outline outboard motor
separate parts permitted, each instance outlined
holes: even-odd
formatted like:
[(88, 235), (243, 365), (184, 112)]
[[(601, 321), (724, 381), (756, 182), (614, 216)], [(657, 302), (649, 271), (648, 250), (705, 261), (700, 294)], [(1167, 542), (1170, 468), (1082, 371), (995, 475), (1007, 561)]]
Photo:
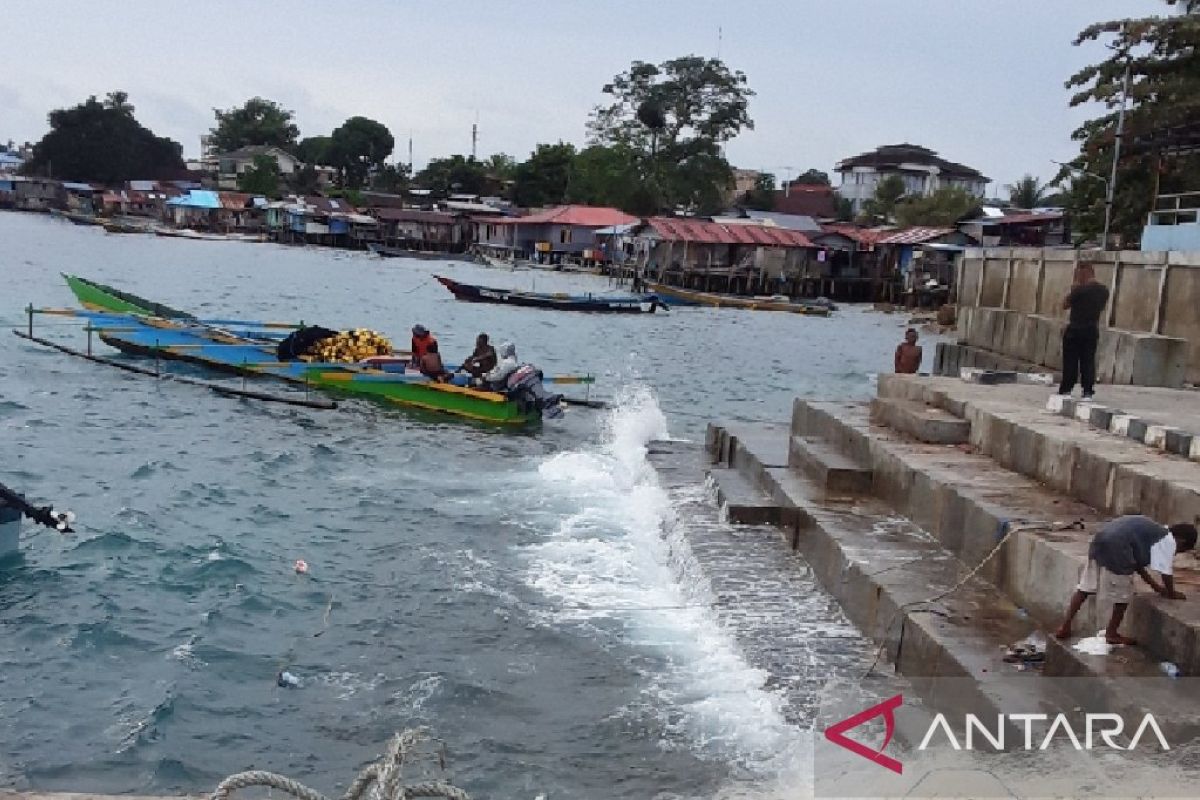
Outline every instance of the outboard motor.
[(507, 395), (527, 410), (537, 409), (544, 418), (554, 419), (562, 416), (563, 412), (560, 404), (563, 397), (559, 394), (549, 394), (544, 388), (542, 381), (543, 374), (531, 364), (523, 364), (507, 378)]

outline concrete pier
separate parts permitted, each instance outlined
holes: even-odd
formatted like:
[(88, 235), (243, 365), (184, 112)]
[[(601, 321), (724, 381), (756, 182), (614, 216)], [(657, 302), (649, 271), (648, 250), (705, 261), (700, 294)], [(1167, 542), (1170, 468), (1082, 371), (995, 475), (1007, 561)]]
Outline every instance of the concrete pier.
[[(976, 689), (960, 703), (993, 715), (1033, 697), (1044, 707), (1130, 713), (1149, 708), (1178, 734), (1193, 739), (1200, 733), (1200, 700), (1162, 672), (1161, 661), (1174, 662), (1186, 676), (1200, 676), (1200, 573), (1194, 553), (1176, 556), (1175, 579), (1188, 601), (1162, 600), (1140, 584), (1122, 630), (1141, 643), (1109, 656), (1088, 655), (1052, 637), (1085, 563), (1088, 543), (1099, 526), (1113, 515), (1137, 511), (1166, 523), (1200, 519), (1200, 462), (1095, 425), (1090, 411), (1067, 415), (1046, 409), (1049, 387), (1018, 384), (983, 385), (954, 378), (883, 376), (874, 402), (797, 401), (787, 426), (709, 425), (706, 446), (713, 464), (710, 471), (732, 519), (774, 524), (857, 626), (882, 646), (886, 661), (928, 700), (940, 678), (965, 678)], [(1105, 399), (1137, 414), (1173, 421), (1178, 430), (1200, 429), (1200, 397), (1190, 391), (1105, 386)], [(1034, 634), (1046, 638), (1048, 647), (1042, 671), (1018, 671), (1003, 659), (1007, 646)], [(1103, 593), (1085, 605), (1074, 626), (1077, 637), (1094, 635), (1112, 608)], [(1129, 678), (1137, 678), (1137, 693), (1129, 692)], [(1074, 681), (1047, 681), (1045, 677), (1078, 678)]]

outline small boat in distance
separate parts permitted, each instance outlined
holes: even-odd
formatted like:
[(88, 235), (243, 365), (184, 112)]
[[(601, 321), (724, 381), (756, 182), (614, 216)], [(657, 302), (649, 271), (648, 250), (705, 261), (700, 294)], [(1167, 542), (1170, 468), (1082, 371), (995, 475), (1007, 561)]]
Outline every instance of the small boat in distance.
[(494, 288), (462, 283), (449, 278), (434, 275), (435, 279), (448, 289), (456, 298), (463, 301), (489, 303), (544, 309), (601, 313), (652, 313), (660, 308), (667, 309), (666, 304), (653, 295), (571, 295), (563, 293), (549, 294)]
[(446, 252), (413, 250), (397, 247), (388, 246), (377, 242), (368, 242), (366, 247), (374, 254), (384, 258), (410, 258), (424, 260), (464, 260), (464, 255)]
[(685, 289), (654, 283), (648, 283), (647, 288), (656, 295), (660, 296), (670, 303), (683, 303), (720, 308), (738, 308), (752, 310), (778, 311), (817, 316), (828, 316), (835, 308), (830, 301), (823, 299), (811, 301), (793, 301), (783, 296), (761, 297), (744, 297)]

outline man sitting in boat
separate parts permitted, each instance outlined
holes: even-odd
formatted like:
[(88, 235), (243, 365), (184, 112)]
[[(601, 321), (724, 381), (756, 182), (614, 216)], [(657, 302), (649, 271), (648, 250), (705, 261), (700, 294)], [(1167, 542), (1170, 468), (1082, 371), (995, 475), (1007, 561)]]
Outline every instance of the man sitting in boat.
[(505, 341), (499, 348), (499, 359), (494, 368), (482, 375), (484, 385), (496, 391), (505, 391), (508, 377), (519, 368), (514, 344)]
[(495, 348), (490, 345), (489, 338), (486, 333), (480, 333), (477, 337), (474, 350), (470, 357), (463, 362), (462, 370), (466, 372), (474, 379), (480, 379), (483, 375), (496, 367), (498, 359)]
[(431, 345), (436, 345), (437, 340), (427, 328), (421, 324), (412, 326), (411, 353), (412, 363), (419, 368), (422, 362), (422, 358), (426, 353)]
[(450, 378), (450, 374), (446, 371), (438, 350), (438, 345), (435, 339), (427, 344), (424, 352), (420, 358), (419, 367), (421, 374), (437, 382), (445, 382)]

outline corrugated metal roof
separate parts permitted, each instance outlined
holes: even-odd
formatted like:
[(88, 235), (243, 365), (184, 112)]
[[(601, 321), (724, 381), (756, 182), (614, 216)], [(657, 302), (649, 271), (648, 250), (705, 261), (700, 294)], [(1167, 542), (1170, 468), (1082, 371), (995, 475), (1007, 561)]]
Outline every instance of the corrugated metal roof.
[(825, 224), (821, 226), (823, 232), (839, 234), (855, 242), (868, 245), (876, 243), (883, 236), (888, 233), (862, 227), (848, 223)]
[(908, 228), (890, 233), (877, 240), (878, 244), (884, 245), (899, 244), (916, 244), (930, 241), (954, 232), (953, 228), (933, 227), (922, 227), (918, 226)]
[(779, 227), (750, 224), (726, 225), (706, 220), (662, 217), (652, 217), (646, 221), (660, 237), (667, 241), (679, 241), (696, 243), (810, 248), (815, 245), (801, 232)]
[(534, 225), (551, 224), (598, 228), (639, 222), (638, 218), (611, 207), (596, 207), (580, 205), (567, 205), (550, 209), (523, 217), (504, 219), (496, 222), (523, 225)]
[(221, 208), (221, 201), (217, 191), (192, 189), (187, 193), (171, 199), (167, 201), (167, 205), (183, 207), (211, 209)]
[(250, 207), (253, 203), (254, 196), (246, 193), (223, 191), (219, 193), (220, 208), (232, 210), (242, 210)]
[(97, 190), (97, 188), (88, 183), (74, 182), (68, 182), (64, 181), (61, 185), (65, 190), (72, 191), (92, 192)]
[(374, 210), (374, 216), (383, 221), (404, 221), (423, 222), (437, 224), (452, 224), (457, 220), (454, 215), (442, 212), (428, 211), (417, 209), (379, 208)]
[(1047, 222), (1061, 220), (1064, 216), (1062, 212), (1041, 212), (1039, 213), (1030, 213), (1012, 214), (1001, 217), (989, 217), (970, 221), (970, 223), (989, 225), (1001, 225), (1024, 224), (1038, 222)]

